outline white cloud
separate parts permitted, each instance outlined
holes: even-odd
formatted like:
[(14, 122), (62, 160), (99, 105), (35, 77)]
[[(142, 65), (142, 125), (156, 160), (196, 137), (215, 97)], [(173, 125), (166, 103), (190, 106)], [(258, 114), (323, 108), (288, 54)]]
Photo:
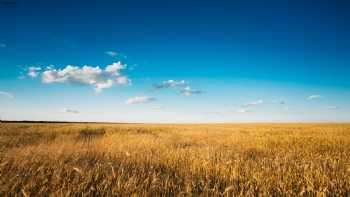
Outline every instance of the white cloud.
[(131, 83), (131, 80), (126, 76), (121, 74), (121, 70), (125, 69), (127, 65), (123, 65), (120, 61), (107, 66), (105, 69), (102, 69), (98, 66), (94, 67), (90, 66), (85, 66), (81, 67), (69, 65), (62, 69), (55, 69), (51, 66), (47, 68), (42, 74), (42, 82), (47, 84), (56, 83), (67, 83), (88, 85), (93, 86), (96, 92), (100, 92), (104, 89), (112, 87), (114, 84), (121, 85), (125, 85)]
[(0, 96), (4, 96), (10, 99), (13, 99), (14, 97), (14, 95), (8, 92), (0, 91)]
[(305, 99), (310, 100), (319, 99), (323, 97), (320, 95), (311, 95), (309, 96)]
[(116, 80), (117, 84), (126, 85), (127, 84), (131, 84), (131, 80), (126, 76), (119, 76)]
[(6, 44), (2, 43), (0, 43), (0, 48), (6, 48), (8, 46)]
[(28, 74), (27, 72), (28, 76), (29, 76), (33, 78), (35, 78), (39, 75), (39, 71), (42, 69), (39, 67), (32, 66), (28, 68)]
[(248, 103), (242, 105), (242, 107), (248, 108), (246, 107), (252, 107), (263, 104), (265, 102), (262, 100), (259, 100), (255, 101)]
[(76, 66), (69, 65), (65, 67), (67, 68), (55, 70), (57, 69), (49, 69), (43, 72), (43, 77), (42, 79), (44, 83), (56, 83), (54, 82), (62, 83), (67, 82), (85, 84), (94, 84), (96, 83), (96, 79), (102, 74), (102, 70), (97, 66), (98, 67), (85, 66), (81, 68), (80, 68)]
[(105, 82), (97, 83), (95, 89), (96, 92), (98, 93), (102, 92), (103, 89), (109, 88), (113, 86), (113, 81), (110, 79), (109, 79)]
[(178, 87), (179, 86), (183, 86), (187, 84), (188, 83), (184, 80), (166, 80), (168, 81), (164, 81), (160, 84), (155, 84), (153, 85), (154, 89), (172, 88)]
[(68, 108), (64, 108), (59, 112), (66, 113), (78, 114), (79, 112), (80, 111)]
[(182, 95), (189, 96), (196, 94), (200, 94), (203, 92), (199, 90), (193, 90), (190, 86), (186, 86), (186, 87), (180, 90), (180, 92)]
[(138, 96), (130, 98), (126, 101), (126, 104), (143, 104), (152, 102), (156, 100), (156, 99), (152, 97), (142, 96)]
[(106, 51), (105, 53), (110, 56), (113, 57), (117, 56), (118, 53), (114, 51)]
[(105, 69), (105, 71), (113, 75), (120, 75), (120, 73), (119, 73), (121, 70), (126, 68), (126, 65), (124, 65), (120, 62), (114, 62), (116, 63), (112, 63), (112, 64), (107, 66)]

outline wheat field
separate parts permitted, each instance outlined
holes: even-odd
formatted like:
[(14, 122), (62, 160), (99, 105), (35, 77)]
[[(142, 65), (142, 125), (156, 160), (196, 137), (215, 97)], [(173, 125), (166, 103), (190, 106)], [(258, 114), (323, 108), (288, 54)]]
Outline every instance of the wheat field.
[(173, 125), (127, 124), (25, 123), (1, 123), (0, 128), (0, 196), (350, 196), (350, 124), (229, 124)]

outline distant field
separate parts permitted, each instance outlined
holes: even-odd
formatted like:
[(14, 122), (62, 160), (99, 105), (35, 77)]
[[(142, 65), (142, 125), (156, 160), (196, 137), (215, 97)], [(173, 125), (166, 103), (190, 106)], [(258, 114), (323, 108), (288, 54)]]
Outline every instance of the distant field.
[(179, 125), (121, 124), (16, 123), (0, 123), (0, 196), (12, 196), (16, 195), (29, 196), (89, 196), (93, 195), (108, 196), (114, 195), (121, 196), (242, 196), (350, 196), (350, 124), (241, 124)]

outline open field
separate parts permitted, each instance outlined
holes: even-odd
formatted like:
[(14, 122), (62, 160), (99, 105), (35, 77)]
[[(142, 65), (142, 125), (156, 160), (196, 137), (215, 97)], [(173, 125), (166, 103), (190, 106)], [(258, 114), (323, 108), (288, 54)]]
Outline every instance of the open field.
[(350, 124), (243, 124), (191, 125), (97, 124), (62, 124), (10, 123), (1, 123), (0, 128), (0, 196), (12, 195), (39, 196), (50, 194), (54, 196), (87, 196), (96, 195), (109, 196), (114, 195), (123, 196), (127, 195), (166, 196), (255, 196), (259, 194), (266, 196), (331, 196), (350, 196)]

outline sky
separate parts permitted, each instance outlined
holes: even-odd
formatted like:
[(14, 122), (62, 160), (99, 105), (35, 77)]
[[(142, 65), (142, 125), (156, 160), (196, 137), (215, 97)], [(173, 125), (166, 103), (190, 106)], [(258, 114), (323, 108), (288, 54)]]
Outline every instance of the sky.
[(189, 123), (216, 122), (350, 122), (350, 23), (350, 4), (340, 0), (318, 1), (281, 0), (199, 1), (195, 0), (159, 1), (152, 0), (146, 1), (127, 0), (111, 1), (65, 1), (11, 0), (0, 2), (0, 118), (6, 120), (87, 121), (116, 122)]

